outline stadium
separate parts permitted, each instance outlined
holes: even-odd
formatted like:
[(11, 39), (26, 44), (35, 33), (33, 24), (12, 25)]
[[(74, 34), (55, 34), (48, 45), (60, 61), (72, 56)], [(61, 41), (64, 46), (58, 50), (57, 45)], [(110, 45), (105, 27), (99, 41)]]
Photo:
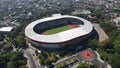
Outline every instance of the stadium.
[(28, 41), (29, 42), (35, 46), (39, 47), (50, 48), (59, 48), (63, 47), (67, 45), (76, 43), (83, 39), (88, 38), (91, 34), (93, 30), (93, 28), (92, 24), (88, 21), (82, 18), (74, 16), (66, 15), (53, 15), (53, 16), (37, 20), (29, 24), (25, 29), (25, 34), (26, 38)]

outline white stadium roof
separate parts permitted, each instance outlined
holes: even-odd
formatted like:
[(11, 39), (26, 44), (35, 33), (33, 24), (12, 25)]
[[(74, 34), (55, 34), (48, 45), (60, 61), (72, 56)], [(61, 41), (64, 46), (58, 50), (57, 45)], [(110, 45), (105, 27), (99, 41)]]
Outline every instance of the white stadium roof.
[[(75, 38), (83, 36), (89, 34), (93, 29), (93, 28), (92, 24), (88, 21), (82, 18), (74, 16), (65, 15), (61, 15), (61, 16), (48, 17), (46, 18), (37, 20), (29, 24), (25, 29), (25, 33), (26, 37), (27, 37), (32, 40), (45, 43), (59, 43), (71, 40)], [(73, 29), (68, 30), (54, 34), (48, 35), (44, 35), (36, 33), (33, 29), (33, 28), (36, 24), (41, 23), (47, 21), (58, 19), (60, 19), (61, 18), (73, 18), (77, 19), (81, 21), (83, 21), (84, 25)]]

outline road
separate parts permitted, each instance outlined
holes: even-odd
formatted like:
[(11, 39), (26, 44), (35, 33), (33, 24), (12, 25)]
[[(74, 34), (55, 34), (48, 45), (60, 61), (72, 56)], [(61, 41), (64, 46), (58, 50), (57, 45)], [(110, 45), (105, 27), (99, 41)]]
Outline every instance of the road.
[(36, 65), (32, 55), (31, 54), (28, 50), (24, 50), (24, 56), (27, 58), (28, 62), (28, 67), (31, 68), (36, 68)]
[(67, 57), (57, 61), (57, 62), (51, 64), (56, 65), (57, 65), (66, 61), (72, 58), (77, 56), (77, 54), (74, 54), (74, 55)]
[(99, 41), (103, 41), (107, 39), (109, 39), (109, 37), (108, 36), (100, 26), (99, 24), (93, 24), (94, 28), (97, 32), (99, 36)]
[(100, 64), (100, 65), (105, 67), (106, 68), (112, 68), (112, 66), (110, 64), (106, 63), (104, 63), (106, 62), (102, 60), (99, 53), (97, 51), (93, 51), (95, 52), (97, 56), (97, 60)]

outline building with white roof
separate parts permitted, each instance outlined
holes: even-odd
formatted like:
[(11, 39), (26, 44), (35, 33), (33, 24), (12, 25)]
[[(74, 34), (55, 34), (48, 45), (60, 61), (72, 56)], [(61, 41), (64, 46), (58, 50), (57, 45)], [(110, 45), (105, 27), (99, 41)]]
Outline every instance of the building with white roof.
[(10, 32), (15, 28), (10, 26), (9, 26), (7, 27), (2, 27), (0, 28), (0, 32)]
[[(93, 31), (93, 27), (91, 23), (88, 21), (82, 18), (74, 16), (66, 15), (54, 15), (51, 17), (49, 17), (37, 20), (29, 24), (25, 29), (25, 35), (27, 40), (32, 44), (36, 46), (40, 46), (46, 48), (59, 48), (63, 46), (68, 44), (72, 44), (76, 43), (85, 38), (91, 35), (92, 31)], [(47, 35), (45, 35), (38, 32), (43, 31), (46, 29), (48, 30), (50, 28), (54, 26), (54, 25), (59, 27), (62, 23), (62, 26), (66, 25), (66, 22), (67, 24), (67, 25), (70, 23), (67, 23), (69, 21), (75, 22), (71, 24), (75, 24), (77, 23), (79, 27), (63, 31), (58, 33)]]

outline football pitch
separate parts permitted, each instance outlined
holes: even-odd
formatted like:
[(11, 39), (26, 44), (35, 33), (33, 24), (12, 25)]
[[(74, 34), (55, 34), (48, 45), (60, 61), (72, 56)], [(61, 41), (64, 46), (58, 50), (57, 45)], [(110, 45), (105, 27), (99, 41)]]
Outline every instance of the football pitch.
[(64, 26), (52, 29), (48, 30), (44, 32), (43, 33), (43, 34), (48, 35), (57, 33), (71, 29), (73, 28), (69, 26), (71, 25), (67, 25), (65, 26)]

